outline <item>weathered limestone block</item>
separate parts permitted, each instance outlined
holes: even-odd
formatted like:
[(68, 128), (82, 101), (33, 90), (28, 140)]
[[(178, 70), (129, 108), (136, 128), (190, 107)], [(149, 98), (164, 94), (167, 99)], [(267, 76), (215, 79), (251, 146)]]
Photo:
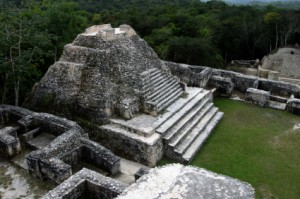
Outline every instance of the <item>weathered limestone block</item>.
[(164, 198), (179, 198), (190, 199), (203, 198), (226, 199), (255, 199), (255, 192), (252, 186), (245, 182), (226, 176), (214, 173), (204, 169), (189, 166), (185, 166), (177, 164), (173, 164), (162, 167), (158, 167), (150, 170), (149, 173), (144, 175), (133, 184), (127, 188), (125, 190), (122, 194), (117, 197), (117, 199), (137, 199), (141, 198), (145, 199)]
[(100, 57), (97, 55), (103, 52), (99, 49), (89, 48), (87, 47), (77, 46), (70, 44), (66, 44), (68, 45), (65, 45), (63, 53), (60, 59), (61, 62), (67, 62), (80, 63), (85, 65), (86, 66), (91, 67), (95, 67), (97, 62), (100, 61), (99, 58), (103, 58), (102, 56)]
[(62, 183), (65, 180), (69, 178), (72, 174), (72, 168), (71, 166), (56, 158), (50, 158), (52, 159), (45, 160), (41, 159), (40, 163), (41, 171), (43, 174), (43, 178), (45, 178), (49, 179), (58, 184)]
[(287, 103), (286, 110), (295, 114), (299, 114), (300, 116), (300, 99), (296, 98), (290, 98), (292, 99), (288, 99)]
[(127, 185), (108, 177), (106, 177), (100, 174), (90, 170), (84, 168), (75, 174), (58, 186), (52, 190), (47, 193), (42, 199), (66, 199), (83, 198), (108, 199), (112, 199), (116, 197), (123, 192)]
[(275, 71), (270, 71), (268, 74), (268, 79), (271, 80), (276, 80), (277, 81), (279, 77), (279, 72)]
[(167, 66), (169, 66), (173, 75), (176, 75), (180, 80), (184, 82), (189, 86), (205, 87), (207, 84), (212, 74), (212, 70), (210, 67), (196, 66), (189, 65), (176, 63), (172, 62), (165, 62)]
[(239, 91), (243, 93), (245, 93), (248, 88), (256, 88), (257, 86), (257, 84), (258, 78), (254, 76), (245, 75), (231, 71), (217, 69), (213, 69), (213, 75), (219, 76), (227, 78), (231, 78), (231, 79), (234, 84), (234, 88)]
[(246, 92), (245, 100), (248, 102), (259, 105), (259, 106), (263, 107), (268, 105), (270, 101), (270, 92), (262, 90), (252, 88), (248, 88)]
[(209, 80), (212, 75), (212, 69), (208, 67), (206, 68), (202, 71), (200, 72), (199, 77), (200, 81), (199, 79), (199, 85), (197, 85), (201, 88), (207, 87), (206, 86)]
[(113, 175), (118, 173), (119, 171), (120, 173), (120, 157), (119, 157), (114, 154), (109, 150), (97, 143), (93, 141), (83, 138), (81, 138), (82, 145), (81, 149), (82, 159), (94, 165), (99, 167)]
[(90, 134), (91, 139), (112, 150), (113, 153), (117, 154), (122, 157), (150, 166), (155, 166), (156, 164), (161, 158), (163, 154), (163, 145), (161, 137), (157, 133), (153, 134), (149, 137), (146, 137), (129, 133), (126, 131), (118, 128), (113, 130), (110, 125), (97, 126), (86, 124), (82, 124), (87, 130)]
[(219, 76), (215, 76), (213, 75), (210, 79), (208, 85), (211, 87), (216, 87), (218, 92), (221, 96), (230, 97), (233, 91), (234, 87), (234, 85), (230, 78), (226, 78)]
[(119, 106), (120, 115), (124, 118), (127, 119), (133, 118), (140, 110), (140, 103), (138, 98), (126, 98), (122, 100)]
[(144, 175), (149, 173), (149, 169), (144, 168), (140, 168), (134, 175), (135, 177), (135, 181), (136, 181), (141, 177)]
[(248, 88), (251, 88), (256, 87), (257, 82), (258, 78), (253, 76), (246, 76), (241, 74), (237, 74), (233, 80), (234, 86), (240, 91), (244, 93), (245, 93)]
[(292, 95), (293, 95), (298, 98), (299, 96), (300, 98), (300, 86), (295, 84), (279, 81), (267, 80), (263, 79), (259, 79), (259, 87), (257, 88), (264, 90), (269, 91), (273, 94), (271, 95), (279, 95), (288, 97)]
[(21, 145), (19, 140), (17, 136), (16, 128), (12, 127), (7, 127), (0, 129), (0, 156), (4, 157), (9, 159), (17, 155), (21, 152)]
[(26, 109), (19, 107), (8, 105), (3, 104), (1, 105), (0, 106), (0, 124), (4, 125), (10, 123), (17, 123), (18, 121), (19, 120), (28, 115), (31, 115), (33, 112), (27, 109)]

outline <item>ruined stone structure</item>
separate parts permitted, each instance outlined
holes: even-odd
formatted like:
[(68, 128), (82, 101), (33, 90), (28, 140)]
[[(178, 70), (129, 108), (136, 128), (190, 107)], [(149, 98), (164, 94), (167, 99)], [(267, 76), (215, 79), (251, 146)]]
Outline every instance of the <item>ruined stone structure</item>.
[(28, 171), (29, 173), (42, 179), (50, 179), (56, 183), (60, 183), (71, 176), (74, 170), (74, 167), (82, 161), (87, 162), (112, 174), (118, 173), (120, 169), (120, 158), (107, 149), (95, 142), (88, 139), (88, 135), (84, 133), (84, 130), (75, 122), (59, 117), (45, 113), (36, 113), (22, 108), (6, 105), (0, 105), (0, 124), (3, 128), (0, 129), (0, 155), (10, 159), (18, 165)]
[(279, 48), (275, 53), (271, 53), (263, 58), (261, 66), (258, 69), (258, 73), (259, 77), (262, 77), (267, 78), (273, 80), (277, 80), (294, 83), (296, 84), (300, 84), (300, 49), (298, 48), (288, 47), (284, 47), (286, 48)]
[(258, 74), (258, 70), (260, 62), (259, 59), (255, 59), (257, 60), (233, 60), (228, 64), (226, 69), (228, 70), (242, 73), (246, 75), (250, 75), (257, 76)]
[(106, 199), (111, 199), (116, 197), (124, 191), (127, 186), (120, 182), (104, 176), (98, 173), (84, 168), (72, 176), (67, 180), (62, 183), (54, 189), (47, 193), (42, 199), (69, 199), (85, 198)]
[[(208, 67), (197, 67), (161, 61), (145, 41), (138, 37), (133, 29), (127, 25), (122, 25), (118, 28), (113, 28), (109, 25), (92, 26), (77, 37), (72, 44), (66, 45), (62, 56), (59, 61), (52, 65), (40, 82), (35, 85), (31, 94), (25, 102), (25, 106), (35, 110), (58, 114), (74, 119), (79, 123), (47, 113), (38, 113), (22, 108), (5, 105), (0, 105), (0, 155), (10, 159), (33, 175), (42, 179), (49, 179), (59, 185), (43, 197), (44, 199), (71, 198), (155, 198), (254, 198), (254, 189), (247, 183), (201, 169), (179, 165), (172, 165), (154, 169), (142, 168), (135, 173), (136, 182), (130, 186), (110, 177), (115, 177), (121, 170), (120, 156), (154, 167), (163, 155), (183, 163), (189, 163), (208, 138), (224, 114), (212, 104), (213, 92), (199, 87), (214, 86), (228, 97), (236, 86), (244, 87), (245, 92), (250, 85), (257, 85), (259, 81), (250, 81), (244, 86), (245, 80), (235, 80), (231, 77), (215, 74), (224, 73)], [(109, 177), (87, 168), (78, 168), (81, 162), (85, 162), (107, 173)], [(294, 100), (288, 107), (296, 113), (300, 104)]]
[[(102, 144), (120, 156), (148, 165), (153, 166), (160, 160), (163, 155), (184, 163), (189, 163), (206, 140), (223, 115), (213, 104), (211, 91), (192, 87), (187, 87), (179, 82), (177, 77), (172, 75), (168, 67), (141, 38), (137, 36), (134, 30), (126, 25), (122, 25), (118, 28), (113, 28), (109, 25), (102, 25), (89, 28), (83, 33), (77, 36), (73, 43), (65, 46), (63, 54), (59, 61), (52, 65), (42, 79), (34, 88), (32, 94), (26, 101), (26, 106), (37, 110), (51, 111), (71, 117), (79, 122), (93, 140)], [(208, 82), (212, 69), (202, 70), (202, 77), (193, 82), (193, 86), (203, 86)], [(195, 68), (196, 74), (199, 69)]]
[[(204, 87), (212, 88), (216, 88), (216, 93), (222, 96), (229, 97), (235, 92), (240, 93), (246, 101), (263, 106), (265, 106), (281, 110), (286, 110), (294, 113), (299, 114), (299, 110), (300, 87), (299, 85), (281, 81), (270, 80), (262, 78), (255, 76), (246, 75), (239, 73), (231, 71), (216, 69), (200, 66), (194, 66), (169, 62), (165, 62), (167, 66), (169, 66), (173, 74), (177, 75), (180, 79), (188, 84), (188, 86), (192, 82), (198, 82), (202, 80), (200, 79), (210, 79)], [(207, 74), (205, 78), (203, 76), (202, 72), (207, 70), (212, 70), (211, 74)], [(194, 68), (198, 68), (199, 72), (197, 73), (194, 72)]]
[(264, 56), (261, 61), (257, 60), (234, 60), (227, 66), (227, 70), (238, 72), (247, 75), (258, 76), (258, 77), (270, 80), (281, 81), (300, 85), (300, 48), (296, 47), (287, 47), (279, 48), (274, 52), (272, 52), (268, 55)]
[(83, 198), (111, 199), (115, 198), (120, 199), (137, 199), (141, 198), (145, 199), (164, 198), (168, 199), (177, 198), (184, 198), (188, 199), (203, 198), (228, 199), (254, 199), (255, 195), (254, 189), (250, 184), (225, 176), (214, 173), (203, 169), (176, 164), (159, 167), (150, 170), (139, 178), (136, 182), (129, 186), (95, 172), (87, 169), (83, 169), (58, 186), (43, 197), (43, 199), (60, 199)]

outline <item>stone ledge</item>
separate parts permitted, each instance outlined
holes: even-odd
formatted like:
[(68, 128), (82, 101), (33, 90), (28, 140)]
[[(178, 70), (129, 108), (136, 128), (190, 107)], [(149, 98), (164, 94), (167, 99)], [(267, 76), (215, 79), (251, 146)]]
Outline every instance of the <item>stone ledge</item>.
[(55, 188), (47, 193), (42, 199), (61, 199), (82, 198), (80, 197), (88, 198), (92, 195), (92, 198), (103, 198), (110, 199), (114, 198), (118, 195), (123, 192), (127, 185), (112, 179), (90, 170), (84, 168), (78, 172), (65, 181)]
[(246, 92), (245, 100), (248, 102), (255, 104), (256, 104), (262, 107), (270, 105), (269, 104), (270, 100), (270, 96), (271, 96), (270, 92), (253, 88), (248, 88)]

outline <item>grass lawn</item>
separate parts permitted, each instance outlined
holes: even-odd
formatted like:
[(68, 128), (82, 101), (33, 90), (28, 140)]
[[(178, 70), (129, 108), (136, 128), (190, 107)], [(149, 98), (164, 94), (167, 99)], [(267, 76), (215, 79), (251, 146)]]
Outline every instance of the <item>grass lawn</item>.
[[(223, 118), (201, 150), (194, 159), (191, 164), (192, 165), (208, 169), (215, 172), (226, 175), (248, 182), (253, 185), (256, 191), (256, 198), (261, 198), (300, 199), (300, 131), (293, 130), (293, 126), (297, 123), (300, 123), (300, 117), (287, 112), (269, 109), (223, 98), (216, 98), (215, 105), (225, 113)], [(161, 165), (171, 161), (166, 160), (162, 160)]]

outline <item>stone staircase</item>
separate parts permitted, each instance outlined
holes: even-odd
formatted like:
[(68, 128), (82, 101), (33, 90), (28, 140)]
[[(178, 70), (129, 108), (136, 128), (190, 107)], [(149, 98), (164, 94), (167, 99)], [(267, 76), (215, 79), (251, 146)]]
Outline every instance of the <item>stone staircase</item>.
[(142, 85), (141, 92), (142, 96), (143, 108), (144, 112), (155, 116), (156, 115), (170, 105), (182, 95), (182, 88), (179, 83), (178, 79), (174, 76), (162, 72), (158, 68), (154, 68), (143, 72), (140, 76)]
[(161, 113), (155, 117), (150, 115), (142, 114), (130, 120), (116, 119), (110, 119), (111, 123), (101, 127), (105, 130), (123, 132), (122, 134), (132, 137), (134, 139), (138, 139), (150, 145), (155, 143), (159, 139), (163, 139), (164, 155), (169, 158), (184, 163), (189, 163), (194, 157), (210, 135), (215, 127), (223, 116), (223, 113), (218, 110), (212, 103), (212, 92), (204, 89), (198, 88), (187, 87), (185, 95), (176, 100)]
[(187, 91), (188, 95), (187, 99), (179, 103), (173, 105), (168, 109), (173, 110), (166, 117), (156, 124), (156, 132), (163, 136), (164, 144), (164, 152), (167, 157), (171, 158), (183, 163), (189, 163), (193, 158), (209, 136), (214, 128), (223, 116), (223, 113), (218, 111), (218, 108), (214, 107), (212, 100), (212, 93), (209, 91), (197, 88), (188, 88)]

